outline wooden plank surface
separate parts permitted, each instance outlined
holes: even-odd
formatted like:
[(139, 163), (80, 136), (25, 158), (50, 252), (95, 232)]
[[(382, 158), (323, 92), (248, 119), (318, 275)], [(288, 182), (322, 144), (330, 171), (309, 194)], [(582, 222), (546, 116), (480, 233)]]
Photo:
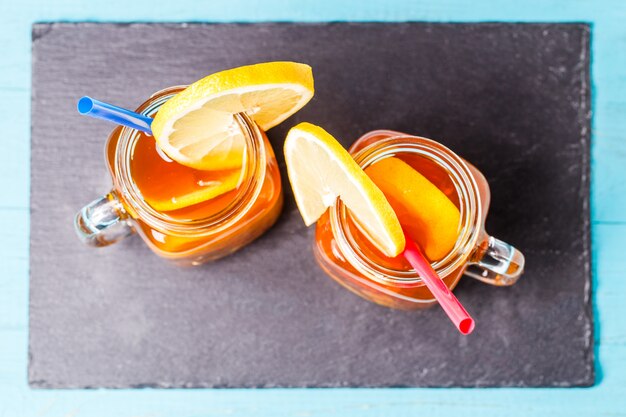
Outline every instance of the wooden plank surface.
[[(370, 2), (331, 0), (288, 2), (279, 0), (198, 2), (183, 0), (163, 5), (141, 0), (130, 5), (120, 0), (111, 1), (106, 4), (66, 0), (0, 2), (0, 43), (3, 49), (0, 64), (0, 120), (4, 128), (0, 158), (0, 267), (0, 416), (118, 416), (122, 417), (204, 415), (273, 416), (277, 415), (310, 416), (398, 416), (431, 415), (522, 416), (626, 416), (626, 327), (623, 323), (626, 267), (621, 258), (626, 242), (626, 76), (626, 4), (621, 0), (590, 2), (542, 1), (515, 2), (488, 0), (469, 2), (450, 0), (434, 2), (423, 0), (410, 2), (377, 0)], [(449, 21), (587, 21), (592, 23), (594, 106), (592, 149), (592, 200), (594, 276), (598, 380), (597, 386), (587, 389), (547, 389), (431, 390), (426, 389), (338, 390), (200, 391), (33, 391), (27, 388), (26, 377), (27, 352), (29, 143), (30, 83), (30, 32), (32, 22), (49, 20), (148, 21), (286, 21), (372, 20), (393, 21), (414, 20)]]

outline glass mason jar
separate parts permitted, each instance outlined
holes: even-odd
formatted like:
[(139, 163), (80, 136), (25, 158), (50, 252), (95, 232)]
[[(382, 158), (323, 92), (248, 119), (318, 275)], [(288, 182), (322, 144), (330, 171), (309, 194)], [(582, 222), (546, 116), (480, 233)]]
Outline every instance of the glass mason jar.
[[(523, 254), (510, 245), (488, 235), (485, 230), (485, 221), (490, 201), (490, 190), (485, 177), (473, 166), (444, 146), (432, 140), (387, 130), (377, 130), (364, 135), (353, 144), (349, 151), (358, 164), (364, 169), (379, 159), (406, 153), (423, 159), (447, 177), (446, 181), (453, 185), (452, 193), (458, 195), (460, 223), (456, 242), (451, 252), (431, 265), (449, 288), (453, 289), (463, 274), (492, 285), (507, 286), (514, 284), (523, 272), (524, 260)], [(340, 201), (325, 213), (317, 222), (314, 244), (314, 252), (317, 262), (327, 274), (343, 286), (366, 299), (388, 307), (410, 310), (432, 306), (436, 301), (416, 272), (408, 266), (401, 269), (390, 266), (368, 254), (368, 250), (359, 244), (359, 238), (348, 221), (346, 207)]]
[[(195, 265), (225, 256), (244, 246), (261, 235), (274, 224), (280, 213), (283, 201), (280, 174), (273, 150), (265, 134), (245, 113), (235, 115), (236, 128), (240, 129), (246, 144), (242, 174), (243, 181), (239, 186), (233, 199), (223, 208), (207, 217), (181, 219), (156, 210), (144, 200), (130, 170), (133, 151), (141, 132), (125, 127), (116, 127), (109, 137), (105, 149), (106, 160), (114, 186), (109, 193), (84, 207), (75, 217), (75, 228), (80, 238), (87, 244), (93, 246), (107, 246), (137, 232), (153, 252), (162, 257), (182, 265)], [(161, 105), (174, 95), (183, 90), (184, 86), (166, 88), (154, 94), (135, 111), (144, 115), (154, 117)]]

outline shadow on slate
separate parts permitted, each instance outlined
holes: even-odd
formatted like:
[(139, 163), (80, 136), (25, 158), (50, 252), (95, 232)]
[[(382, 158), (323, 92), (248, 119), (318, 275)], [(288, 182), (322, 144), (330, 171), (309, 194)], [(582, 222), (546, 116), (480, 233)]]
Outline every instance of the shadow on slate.
[[(30, 340), (29, 381), (32, 387), (59, 388), (102, 387), (217, 387), (586, 386), (594, 383), (592, 316), (590, 302), (589, 203), (589, 27), (582, 24), (125, 24), (51, 24), (34, 25), (33, 48)], [(85, 94), (132, 109), (158, 89), (191, 82), (222, 69), (269, 60), (295, 60), (313, 65), (317, 95), (305, 109), (269, 133), (282, 167), (287, 202), (281, 219), (266, 235), (233, 256), (196, 269), (178, 269), (153, 256), (137, 237), (100, 250), (83, 247), (73, 233), (73, 213), (111, 187), (103, 160), (103, 146), (111, 125), (77, 115), (75, 100)], [(514, 288), (496, 288), (465, 278), (455, 292), (478, 322), (471, 337), (459, 336), (439, 308), (416, 312), (394, 311), (368, 303), (339, 287), (315, 265), (311, 251), (312, 230), (306, 230), (295, 207), (285, 174), (281, 143), (289, 127), (302, 120), (320, 124), (347, 145), (369, 129), (388, 128), (437, 139), (482, 169), (492, 187), (493, 202), (487, 225), (489, 232), (523, 250), (527, 260), (527, 273)], [(93, 49), (91, 39), (102, 40)]]

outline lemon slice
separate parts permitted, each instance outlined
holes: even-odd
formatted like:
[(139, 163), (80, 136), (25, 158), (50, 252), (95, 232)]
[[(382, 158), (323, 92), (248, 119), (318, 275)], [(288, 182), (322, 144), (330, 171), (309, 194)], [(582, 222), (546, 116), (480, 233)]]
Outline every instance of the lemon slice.
[(151, 126), (153, 134), (160, 148), (171, 158), (182, 165), (203, 170), (218, 170), (235, 168), (242, 165), (245, 151), (245, 138), (234, 117), (236, 113), (246, 112), (263, 130), (267, 130), (283, 121), (300, 109), (312, 98), (314, 93), (312, 71), (309, 65), (291, 62), (269, 62), (226, 70), (208, 76), (192, 84), (166, 102), (159, 110)]
[(306, 225), (311, 225), (330, 207), (336, 204), (337, 198), (341, 199), (375, 244), (388, 256), (395, 257), (404, 249), (405, 243), (403, 231), (396, 215), (381, 191), (336, 139), (320, 127), (307, 123), (301, 123), (289, 131), (285, 142), (284, 149), (289, 179), (292, 186), (297, 205)]
[(453, 249), (459, 234), (460, 216), (459, 208), (438, 188), (425, 177), (404, 161), (395, 157), (389, 157), (376, 162), (365, 169), (366, 174), (370, 177), (386, 196), (407, 233), (421, 248), (429, 260), (437, 261), (443, 258)]
[(153, 198), (146, 196), (146, 201), (155, 209), (163, 212), (176, 210), (187, 207), (213, 199), (237, 188), (241, 179), (241, 172), (237, 170), (212, 181), (205, 183), (202, 188), (192, 192), (168, 199)]

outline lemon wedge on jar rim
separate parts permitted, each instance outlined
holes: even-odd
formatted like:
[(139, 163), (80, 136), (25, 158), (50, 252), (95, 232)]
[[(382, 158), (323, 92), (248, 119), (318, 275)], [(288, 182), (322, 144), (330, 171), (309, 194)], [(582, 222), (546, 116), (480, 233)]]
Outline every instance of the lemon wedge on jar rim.
[(268, 62), (231, 69), (212, 74), (192, 84), (169, 100), (160, 108), (153, 121), (151, 127), (155, 139), (158, 145), (170, 158), (183, 165), (200, 170), (219, 170), (236, 168), (242, 166), (245, 149), (245, 139), (235, 120), (235, 113), (247, 113), (262, 130), (267, 130), (283, 121), (303, 107), (313, 96), (314, 92), (312, 71), (309, 65), (292, 62)]
[(330, 207), (334, 206), (339, 198), (344, 203), (375, 244), (388, 256), (395, 257), (404, 250), (405, 240), (401, 225), (393, 209), (382, 192), (337, 140), (322, 128), (309, 123), (301, 123), (290, 130), (285, 141), (284, 150), (288, 174), (298, 208), (307, 226), (311, 225)]

